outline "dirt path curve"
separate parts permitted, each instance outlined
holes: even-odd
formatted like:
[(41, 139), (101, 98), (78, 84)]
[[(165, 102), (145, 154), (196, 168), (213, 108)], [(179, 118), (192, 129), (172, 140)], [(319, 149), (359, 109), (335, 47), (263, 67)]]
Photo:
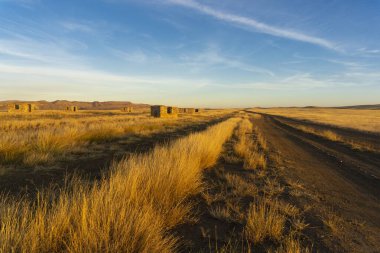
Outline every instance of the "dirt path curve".
[(366, 161), (361, 154), (356, 155), (354, 151), (340, 147), (335, 143), (307, 134), (283, 124), (273, 116), (264, 115), (261, 119), (255, 122), (264, 134), (269, 144), (271, 150), (278, 152), (286, 161), (285, 173), (290, 177), (300, 182), (313, 192), (318, 198), (318, 204), (314, 208), (328, 208), (337, 212), (346, 224), (345, 231), (340, 231), (343, 235), (340, 247), (346, 247), (351, 252), (380, 252), (380, 186), (378, 177), (380, 168), (375, 162), (380, 158), (373, 154), (373, 159)]

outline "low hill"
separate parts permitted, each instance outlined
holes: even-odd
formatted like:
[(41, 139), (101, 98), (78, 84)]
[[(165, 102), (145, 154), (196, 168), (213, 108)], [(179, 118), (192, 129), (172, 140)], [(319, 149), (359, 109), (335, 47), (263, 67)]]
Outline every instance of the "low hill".
[(150, 107), (148, 104), (135, 104), (131, 102), (127, 101), (113, 101), (97, 102), (99, 101), (90, 102), (76, 101), (58, 100), (50, 102), (45, 100), (39, 101), (27, 101), (11, 100), (6, 101), (0, 101), (0, 110), (7, 110), (7, 104), (24, 103), (32, 103), (36, 105), (38, 109), (43, 110), (62, 110), (69, 106), (78, 106), (79, 109), (84, 110), (108, 110), (119, 109), (123, 107), (130, 106), (142, 109)]
[(362, 105), (346, 106), (337, 107), (335, 108), (342, 109), (358, 109), (375, 110), (380, 110), (380, 104), (377, 104), (373, 105)]

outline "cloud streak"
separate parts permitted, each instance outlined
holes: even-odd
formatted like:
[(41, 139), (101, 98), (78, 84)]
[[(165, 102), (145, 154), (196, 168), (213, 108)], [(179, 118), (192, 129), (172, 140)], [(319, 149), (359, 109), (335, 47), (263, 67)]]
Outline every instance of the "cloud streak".
[(90, 26), (87, 24), (79, 22), (69, 21), (63, 21), (65, 22), (61, 22), (62, 28), (63, 26), (66, 30), (73, 31), (88, 33), (93, 33), (94, 31), (94, 29)]
[(183, 64), (192, 67), (196, 72), (200, 69), (206, 69), (209, 67), (218, 66), (226, 68), (238, 69), (243, 71), (260, 74), (272, 77), (276, 75), (271, 71), (267, 69), (260, 67), (255, 66), (245, 63), (233, 58), (227, 57), (221, 54), (220, 53), (218, 47), (212, 46), (203, 51), (196, 54), (183, 55), (179, 58), (183, 61)]
[(98, 83), (107, 82), (138, 86), (142, 84), (147, 85), (154, 85), (152, 86), (160, 85), (160, 87), (167, 86), (183, 86), (188, 87), (198, 82), (198, 87), (200, 87), (208, 84), (208, 81), (183, 79), (177, 78), (166, 78), (126, 75), (121, 75), (97, 70), (87, 69), (78, 70), (74, 69), (66, 69), (53, 67), (31, 66), (26, 66), (10, 64), (0, 64), (0, 73), (5, 74), (30, 76), (51, 77), (70, 80), (81, 81), (85, 83)]
[(215, 9), (205, 5), (199, 3), (193, 0), (166, 0), (167, 3), (175, 5), (181, 6), (192, 9), (222, 21), (247, 27), (255, 29), (258, 32), (297, 41), (305, 42), (311, 44), (315, 45), (332, 50), (337, 51), (341, 51), (336, 44), (326, 39), (312, 36), (299, 32), (285, 29), (266, 24), (258, 21), (254, 19), (242, 16), (236, 15), (221, 11)]

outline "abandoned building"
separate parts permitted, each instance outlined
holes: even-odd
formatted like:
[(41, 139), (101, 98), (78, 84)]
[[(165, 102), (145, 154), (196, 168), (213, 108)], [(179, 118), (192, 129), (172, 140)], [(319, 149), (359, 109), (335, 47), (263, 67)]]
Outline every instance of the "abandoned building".
[(178, 115), (178, 108), (169, 106), (169, 107), (161, 105), (153, 105), (155, 106), (151, 106), (151, 116), (156, 117), (162, 118), (163, 117), (177, 117)]
[(78, 111), (78, 107), (76, 106), (67, 106), (66, 109), (67, 111), (76, 112)]
[(167, 113), (170, 114), (174, 115), (178, 115), (179, 109), (178, 111), (178, 107), (168, 107), (167, 109)]
[(31, 112), (36, 109), (36, 106), (33, 104), (9, 104), (8, 107), (8, 112)]
[(180, 108), (179, 112), (181, 113), (192, 114), (198, 111), (195, 110), (197, 109), (191, 108)]
[(120, 110), (123, 112), (126, 112), (131, 113), (133, 111), (132, 107), (124, 107)]

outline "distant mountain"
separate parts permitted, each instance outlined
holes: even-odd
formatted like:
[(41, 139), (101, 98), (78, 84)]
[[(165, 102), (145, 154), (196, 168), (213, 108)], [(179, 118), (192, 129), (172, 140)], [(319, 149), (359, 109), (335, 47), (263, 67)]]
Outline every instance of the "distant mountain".
[(376, 104), (372, 105), (362, 105), (346, 106), (336, 107), (334, 108), (343, 109), (359, 109), (376, 110), (380, 110), (380, 104)]
[(298, 106), (282, 107), (257, 107), (255, 108), (262, 109), (266, 109), (283, 108), (289, 108), (289, 109), (293, 108), (315, 109), (331, 108), (334, 109), (360, 109), (365, 110), (363, 109), (370, 110), (380, 110), (380, 104), (375, 104), (373, 105), (357, 105), (347, 106), (329, 107), (312, 106), (296, 107)]
[(32, 103), (36, 105), (39, 110), (62, 110), (69, 106), (78, 106), (79, 109), (86, 110), (106, 110), (121, 109), (122, 107), (133, 106), (131, 107), (142, 109), (150, 107), (148, 104), (135, 104), (131, 102), (127, 101), (110, 101), (100, 102), (96, 101), (92, 102), (74, 101), (60, 100), (53, 101), (51, 102), (43, 100), (39, 101), (27, 101), (11, 100), (6, 101), (0, 101), (0, 110), (7, 110), (7, 104), (28, 103)]

